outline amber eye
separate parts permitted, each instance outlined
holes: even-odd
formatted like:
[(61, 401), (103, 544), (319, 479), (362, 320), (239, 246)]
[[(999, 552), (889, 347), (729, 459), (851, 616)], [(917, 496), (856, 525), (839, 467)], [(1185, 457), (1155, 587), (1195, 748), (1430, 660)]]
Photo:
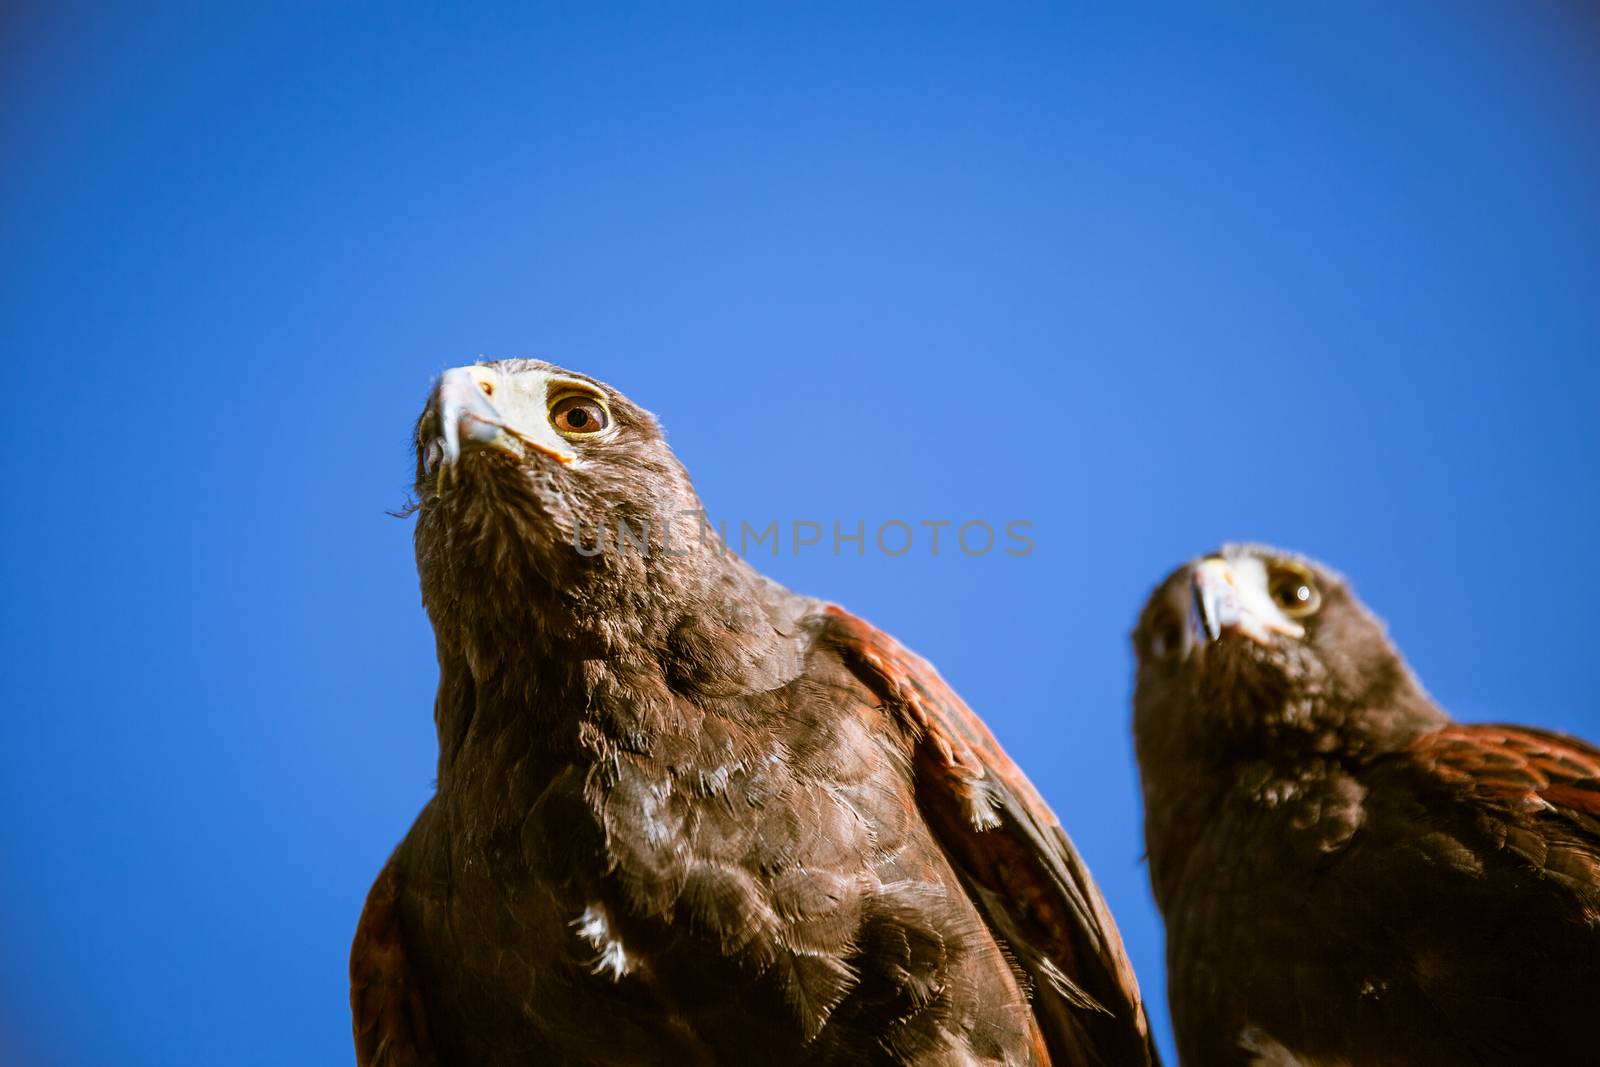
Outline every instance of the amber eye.
[(549, 417), (552, 424), (558, 432), (567, 437), (588, 437), (605, 430), (610, 424), (610, 417), (604, 402), (596, 396), (585, 393), (572, 393), (560, 398), (551, 406)]
[(1299, 618), (1311, 615), (1320, 608), (1322, 597), (1311, 571), (1299, 564), (1287, 561), (1279, 561), (1270, 567), (1268, 582), (1268, 592), (1275, 604), (1290, 618)]

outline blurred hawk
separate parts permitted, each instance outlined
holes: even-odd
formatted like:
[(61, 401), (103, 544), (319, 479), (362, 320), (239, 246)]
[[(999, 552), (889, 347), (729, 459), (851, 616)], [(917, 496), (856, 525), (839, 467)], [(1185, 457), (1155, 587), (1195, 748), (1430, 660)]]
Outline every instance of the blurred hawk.
[(1237, 1064), (1370, 1067), (1600, 1063), (1593, 1013), (1600, 1004), (1600, 751), (1582, 741), (1536, 728), (1454, 723), (1423, 690), (1378, 622), (1337, 574), (1303, 557), (1258, 546), (1230, 546), (1178, 568), (1152, 595), (1135, 632), (1138, 666), (1133, 721), (1143, 784), (1150, 873), (1167, 928), (1170, 996), (1180, 1059), (1188, 1067)]

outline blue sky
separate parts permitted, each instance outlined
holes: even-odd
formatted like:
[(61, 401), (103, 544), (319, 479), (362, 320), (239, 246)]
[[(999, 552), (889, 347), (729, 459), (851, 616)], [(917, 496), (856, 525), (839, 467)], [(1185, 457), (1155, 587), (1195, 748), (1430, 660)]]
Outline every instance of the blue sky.
[(1041, 786), (1092, 863), (1124, 932), (1165, 1040), (1161, 933), (1146, 887), (1128, 726), (1129, 628), (1146, 590), (1175, 562), (1228, 538), (1266, 539), (1316, 554), (1353, 576), (1438, 698), (1462, 719), (1516, 719), (1600, 737), (1593, 683), (1600, 335), (1600, 32), (1577, 8), (1408, 5), (1358, 14), (970, 6), (347, 8), (139, 5), (141, 11), (23, 5), (0, 15), (0, 348), (14, 392), (0, 431), (5, 456), (0, 768), (0, 1047), (20, 1065), (349, 1063), (345, 954), (366, 887), (431, 790), (433, 658), (404, 519), (409, 431), (433, 374), (480, 354), (543, 356), (606, 379), (660, 415), (712, 512), (736, 521), (1030, 520), (1031, 556), (785, 554), (762, 565), (793, 588), (841, 601), (933, 659)]

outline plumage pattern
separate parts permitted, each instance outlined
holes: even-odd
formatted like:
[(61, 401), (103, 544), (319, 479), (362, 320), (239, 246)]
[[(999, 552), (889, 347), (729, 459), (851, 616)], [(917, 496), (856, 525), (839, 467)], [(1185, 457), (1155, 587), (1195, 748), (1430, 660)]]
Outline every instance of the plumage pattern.
[(1428, 697), (1374, 619), (1339, 576), (1310, 561), (1260, 546), (1231, 546), (1179, 569), (1153, 594), (1136, 631), (1135, 731), (1144, 790), (1151, 876), (1167, 928), (1170, 994), (1181, 1060), (1186, 1064), (1522, 1065), (1594, 1063), (1593, 1006), (1600, 1003), (1600, 751), (1579, 740), (1527, 727), (1454, 724)]
[[(458, 391), (468, 379), (446, 376), (419, 425), (417, 554), (424, 596), (439, 644), (439, 788), (373, 888), (352, 952), (352, 1002), (360, 1064), (1142, 1064), (1154, 1060), (1136, 984), (1097, 889), (1052, 814), (974, 716), (929, 666), (848, 612), (787, 592), (712, 543), (686, 551), (576, 553), (571, 534), (583, 524), (693, 512), (699, 503), (650, 416), (607, 387), (546, 364), (521, 360), (471, 369), (491, 405)], [(532, 424), (576, 388), (599, 405), (582, 423), (605, 430), (559, 442)], [(460, 419), (460, 456), (432, 450), (443, 418)]]

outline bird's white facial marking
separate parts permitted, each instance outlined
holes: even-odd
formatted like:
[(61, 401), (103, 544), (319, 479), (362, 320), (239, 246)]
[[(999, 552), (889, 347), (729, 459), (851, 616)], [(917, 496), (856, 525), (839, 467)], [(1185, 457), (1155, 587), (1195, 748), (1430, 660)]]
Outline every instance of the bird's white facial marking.
[[(1262, 560), (1252, 556), (1226, 560), (1214, 557), (1202, 560), (1192, 568), (1190, 585), (1196, 602), (1190, 613), (1199, 615), (1192, 620), (1191, 629), (1209, 629), (1213, 641), (1224, 629), (1232, 629), (1261, 644), (1269, 644), (1274, 633), (1297, 639), (1304, 636), (1305, 628), (1287, 616), (1274, 601), (1269, 590), (1268, 569)], [(1206, 634), (1194, 633), (1196, 641), (1203, 641)]]
[(627, 953), (621, 941), (612, 933), (608, 916), (603, 906), (595, 902), (587, 906), (581, 916), (572, 924), (579, 937), (597, 951), (598, 955), (590, 964), (592, 974), (609, 974), (612, 980), (617, 981), (634, 970), (634, 961)]
[[(507, 373), (483, 364), (474, 364), (465, 368), (499, 416), (502, 425), (525, 443), (565, 463), (572, 463), (578, 457), (570, 444), (557, 433), (548, 418), (549, 397), (574, 388), (570, 379), (555, 377), (539, 369)], [(593, 391), (593, 387), (580, 383), (585, 390)]]
[(1265, 562), (1258, 557), (1251, 556), (1229, 561), (1229, 567), (1232, 573), (1235, 587), (1249, 612), (1258, 618), (1268, 630), (1293, 636), (1303, 636), (1304, 628), (1286, 615), (1273, 599), (1269, 591), (1269, 576)]

